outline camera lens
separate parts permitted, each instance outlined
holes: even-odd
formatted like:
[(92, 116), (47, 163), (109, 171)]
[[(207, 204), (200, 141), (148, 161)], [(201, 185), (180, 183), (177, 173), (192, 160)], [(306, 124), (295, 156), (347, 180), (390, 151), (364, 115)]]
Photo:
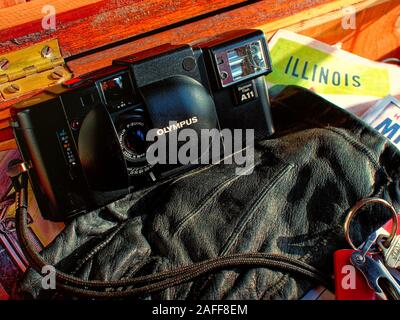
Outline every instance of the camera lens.
[(139, 124), (133, 124), (127, 127), (126, 131), (124, 135), (123, 143), (126, 148), (130, 151), (133, 158), (140, 158), (145, 154), (146, 150), (146, 146), (145, 133), (143, 128), (143, 124)]
[(146, 156), (146, 152), (148, 147), (148, 143), (146, 141), (147, 127), (145, 124), (145, 122), (141, 116), (134, 116), (131, 118), (125, 119), (120, 122), (118, 133), (119, 139), (123, 154), (127, 162), (128, 171), (130, 175), (139, 175), (143, 173), (148, 171), (152, 166), (147, 163)]

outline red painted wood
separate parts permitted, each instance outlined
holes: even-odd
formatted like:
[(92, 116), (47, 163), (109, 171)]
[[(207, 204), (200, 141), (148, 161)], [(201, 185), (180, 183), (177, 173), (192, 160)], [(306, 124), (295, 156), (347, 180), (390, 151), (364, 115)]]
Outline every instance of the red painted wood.
[(42, 29), (41, 19), (6, 29), (0, 30), (0, 53), (18, 49), (51, 38), (58, 38), (62, 46), (65, 57), (69, 56), (139, 34), (169, 25), (187, 19), (239, 3), (248, 2), (244, 0), (141, 0), (115, 0), (109, 1), (105, 0), (100, 2), (82, 7), (56, 15), (57, 25), (57, 31), (51, 32)]
[[(28, 23), (21, 24), (14, 27), (9, 28), (0, 30), (0, 41), (5, 42), (10, 40), (11, 38), (16, 39), (25, 37), (31, 34), (36, 34), (37, 37), (40, 32), (46, 33), (42, 28), (42, 23), (41, 18), (37, 20), (31, 21)], [(66, 24), (70, 22), (77, 21), (86, 17), (100, 13), (100, 11), (105, 4), (110, 3), (107, 1), (102, 1), (102, 2), (90, 5), (80, 7), (70, 11), (57, 14), (56, 18), (58, 25), (62, 28)], [(2, 47), (7, 50), (7, 45)], [(1, 11), (0, 13), (0, 19), (1, 17)]]
[(18, 4), (24, 3), (29, 1), (23, 0), (0, 0), (0, 9), (3, 8), (14, 6)]
[[(14, 138), (12, 129), (9, 127), (7, 127), (3, 129), (0, 129), (0, 142), (10, 140)], [(8, 123), (10, 119), (7, 119), (3, 122)]]

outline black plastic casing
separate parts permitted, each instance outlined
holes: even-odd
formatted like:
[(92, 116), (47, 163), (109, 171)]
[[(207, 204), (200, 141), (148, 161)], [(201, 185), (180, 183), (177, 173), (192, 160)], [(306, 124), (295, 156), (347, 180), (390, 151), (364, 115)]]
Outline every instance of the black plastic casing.
[[(64, 221), (81, 213), (96, 209), (124, 196), (130, 191), (130, 185), (127, 175), (125, 162), (118, 142), (115, 138), (116, 133), (112, 120), (103, 103), (95, 86), (91, 86), (70, 90), (60, 87), (55, 87), (44, 93), (22, 102), (12, 108), (12, 125), (14, 133), (22, 158), (28, 165), (30, 182), (43, 218), (55, 221)], [(91, 103), (83, 104), (80, 98), (88, 96), (93, 97)], [(78, 128), (73, 128), (74, 121), (80, 123)]]
[[(198, 122), (189, 126), (200, 134), (200, 129), (220, 129), (214, 100), (212, 96), (202, 52), (199, 48), (193, 48), (188, 45), (175, 46), (163, 45), (158, 47), (119, 59), (113, 62), (115, 66), (125, 66), (129, 68), (134, 86), (139, 93), (144, 105), (150, 123), (152, 128), (163, 128), (169, 126), (171, 122), (178, 122), (197, 116)], [(171, 176), (187, 170), (196, 165), (170, 165), (155, 166), (150, 172), (157, 180)], [(186, 142), (177, 142), (178, 148)], [(169, 151), (167, 151), (167, 161), (169, 164)], [(181, 129), (173, 133), (178, 135)], [(169, 144), (167, 140), (167, 150), (169, 150)]]
[[(114, 61), (113, 65), (67, 82), (62, 86), (56, 86), (39, 95), (15, 105), (12, 109), (12, 123), (15, 136), (24, 161), (28, 164), (30, 181), (43, 217), (55, 221), (64, 221), (76, 215), (102, 207), (126, 195), (133, 190), (138, 190), (161, 179), (175, 175), (192, 167), (179, 165), (159, 165), (140, 176), (130, 176), (127, 163), (118, 140), (117, 125), (121, 118), (128, 116), (139, 108), (144, 109), (149, 126), (153, 128), (165, 128), (172, 120), (177, 122), (196, 116), (199, 121), (190, 127), (196, 130), (217, 128), (244, 129), (255, 129), (257, 139), (265, 138), (273, 133), (267, 90), (263, 77), (270, 72), (270, 68), (255, 77), (236, 82), (227, 88), (219, 86), (213, 51), (260, 39), (267, 46), (262, 32), (252, 30), (240, 35), (223, 36), (210, 42), (192, 46), (162, 46)], [(101, 88), (102, 81), (121, 75), (129, 84), (130, 92), (118, 110), (108, 102)], [(235, 92), (250, 83), (257, 94), (251, 101), (238, 103)]]
[[(215, 103), (221, 129), (254, 129), (256, 140), (260, 140), (266, 138), (274, 133), (274, 129), (269, 100), (268, 91), (264, 78), (268, 74), (272, 71), (272, 67), (267, 43), (263, 32), (259, 30), (239, 30), (220, 35), (209, 41), (199, 44), (204, 53), (204, 59), (208, 67), (211, 88)], [(237, 81), (225, 87), (222, 86), (219, 80), (220, 75), (218, 71), (217, 64), (214, 54), (220, 51), (228, 51), (253, 41), (261, 41), (263, 46), (266, 62), (266, 70), (254, 77), (247, 79)], [(254, 90), (255, 98), (245, 102), (238, 102), (238, 91), (241, 87), (245, 89), (249, 87)]]
[[(73, 170), (67, 165), (64, 154), (60, 150), (60, 142), (56, 133), (65, 130), (71, 138), (71, 133), (59, 98), (48, 99), (37, 98), (43, 100), (33, 107), (17, 113), (13, 116), (13, 122), (14, 135), (23, 159), (29, 166), (29, 178), (40, 210), (45, 219), (60, 221), (64, 220), (67, 216), (71, 216), (87, 210), (91, 207), (87, 184), (81, 171), (80, 161)], [(75, 145), (72, 149), (75, 157), (78, 157)], [(71, 178), (71, 174), (76, 176), (75, 180)]]

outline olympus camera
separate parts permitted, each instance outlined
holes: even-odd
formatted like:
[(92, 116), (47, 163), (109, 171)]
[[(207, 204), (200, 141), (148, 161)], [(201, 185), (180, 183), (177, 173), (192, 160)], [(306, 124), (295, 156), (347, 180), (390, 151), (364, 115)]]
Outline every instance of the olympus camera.
[(27, 165), (31, 185), (42, 214), (47, 220), (62, 221), (78, 214), (104, 206), (136, 190), (189, 169), (192, 165), (173, 164), (151, 165), (146, 160), (146, 151), (149, 146), (145, 136), (151, 128), (161, 136), (167, 136), (189, 127), (194, 130), (209, 129), (254, 129), (256, 139), (264, 139), (273, 133), (268, 94), (263, 77), (272, 70), (266, 41), (262, 31), (248, 30), (221, 35), (196, 44), (179, 46), (165, 45), (116, 60), (112, 65), (47, 89), (42, 93), (12, 106), (12, 124), (15, 137), (23, 159)]

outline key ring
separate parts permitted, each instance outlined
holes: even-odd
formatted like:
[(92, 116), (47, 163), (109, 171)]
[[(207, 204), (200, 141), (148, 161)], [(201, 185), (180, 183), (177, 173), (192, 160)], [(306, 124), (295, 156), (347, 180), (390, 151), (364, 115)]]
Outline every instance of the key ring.
[(388, 247), (397, 233), (398, 224), (397, 217), (397, 213), (394, 207), (384, 199), (371, 197), (372, 198), (365, 198), (355, 203), (355, 204), (350, 210), (346, 218), (344, 225), (344, 230), (346, 239), (349, 244), (354, 250), (359, 250), (353, 243), (350, 236), (350, 224), (352, 220), (360, 209), (366, 205), (372, 203), (377, 203), (382, 205), (390, 210), (392, 214), (392, 219), (393, 223), (391, 232), (389, 236), (385, 241), (384, 245)]

